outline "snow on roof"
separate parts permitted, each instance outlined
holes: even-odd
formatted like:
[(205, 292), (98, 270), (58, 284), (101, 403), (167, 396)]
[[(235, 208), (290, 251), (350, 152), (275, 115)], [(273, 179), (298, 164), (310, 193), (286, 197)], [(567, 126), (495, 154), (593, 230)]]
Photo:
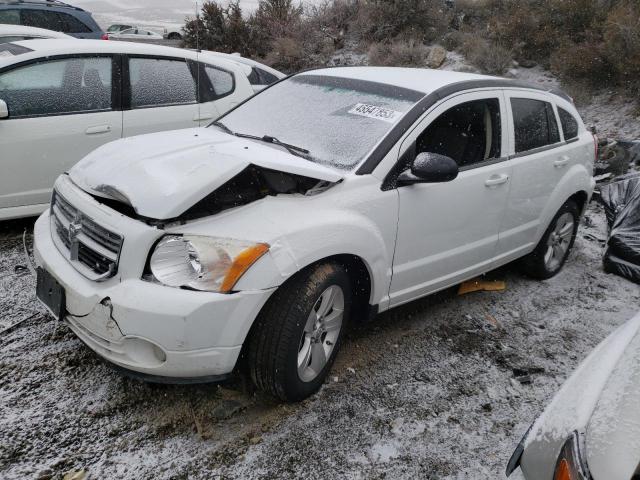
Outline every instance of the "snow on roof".
[(129, 53), (171, 54), (188, 57), (189, 53), (193, 53), (194, 59), (196, 53), (188, 50), (165, 46), (141, 43), (117, 41), (74, 39), (60, 39), (43, 41), (41, 40), (27, 40), (14, 43), (27, 47), (31, 49), (40, 56), (43, 52), (48, 55), (78, 53)]
[(495, 77), (477, 74), (418, 68), (378, 67), (336, 67), (332, 68), (317, 69), (305, 72), (302, 74), (315, 75), (323, 75), (357, 79), (377, 82), (421, 92), (427, 94), (445, 86), (462, 81), (495, 79), (501, 81), (500, 77)]

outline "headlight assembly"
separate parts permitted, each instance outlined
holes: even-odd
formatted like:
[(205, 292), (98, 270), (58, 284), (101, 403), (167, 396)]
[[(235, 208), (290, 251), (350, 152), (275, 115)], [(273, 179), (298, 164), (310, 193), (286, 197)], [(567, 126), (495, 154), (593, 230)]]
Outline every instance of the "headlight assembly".
[(553, 480), (590, 480), (591, 478), (585, 462), (581, 455), (580, 435), (575, 431), (568, 439), (563, 446), (557, 460)]
[(230, 292), (243, 274), (263, 255), (268, 251), (269, 246), (262, 243), (252, 243), (229, 239), (190, 235), (168, 235), (161, 239), (156, 246), (150, 258), (149, 265), (150, 271), (158, 282), (171, 287), (186, 287), (198, 290), (213, 291), (224, 293)]

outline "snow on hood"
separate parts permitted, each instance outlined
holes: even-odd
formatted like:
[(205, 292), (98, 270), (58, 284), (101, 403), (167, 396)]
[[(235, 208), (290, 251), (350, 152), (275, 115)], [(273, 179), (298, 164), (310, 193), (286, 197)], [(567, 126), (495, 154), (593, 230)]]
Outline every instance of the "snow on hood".
[(109, 143), (95, 150), (78, 163), (68, 172), (73, 182), (84, 190), (98, 196), (115, 199), (131, 205), (139, 215), (160, 220), (175, 218), (239, 173), (251, 164), (261, 167), (331, 182), (338, 182), (343, 176), (336, 171), (288, 153), (282, 148), (246, 139), (237, 138), (213, 128), (198, 128), (156, 133), (128, 138)]
[[(640, 462), (640, 335), (636, 335), (627, 347), (608, 380), (598, 402), (588, 426), (586, 440), (587, 462), (594, 479), (629, 480)], [(640, 314), (636, 318), (640, 319)]]

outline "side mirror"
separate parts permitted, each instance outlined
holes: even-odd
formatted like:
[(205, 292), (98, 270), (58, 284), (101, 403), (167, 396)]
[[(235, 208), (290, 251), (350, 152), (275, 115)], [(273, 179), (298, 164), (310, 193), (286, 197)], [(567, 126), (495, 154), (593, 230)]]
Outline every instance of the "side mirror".
[(4, 119), (9, 117), (9, 112), (8, 107), (5, 101), (1, 100), (0, 101), (0, 119)]
[(409, 185), (417, 183), (438, 183), (452, 181), (457, 177), (459, 170), (457, 163), (451, 158), (444, 155), (434, 153), (424, 152), (416, 156), (409, 170), (406, 170), (399, 175), (398, 180), (398, 186)]

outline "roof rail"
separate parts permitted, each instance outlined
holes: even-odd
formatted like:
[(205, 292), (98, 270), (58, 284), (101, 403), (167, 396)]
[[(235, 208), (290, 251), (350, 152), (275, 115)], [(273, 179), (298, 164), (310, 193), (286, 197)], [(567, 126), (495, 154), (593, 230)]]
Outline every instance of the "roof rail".
[(0, 4), (13, 4), (18, 5), (22, 4), (33, 5), (42, 5), (59, 7), (63, 7), (73, 9), (79, 11), (84, 11), (84, 9), (66, 3), (60, 0), (0, 0)]

